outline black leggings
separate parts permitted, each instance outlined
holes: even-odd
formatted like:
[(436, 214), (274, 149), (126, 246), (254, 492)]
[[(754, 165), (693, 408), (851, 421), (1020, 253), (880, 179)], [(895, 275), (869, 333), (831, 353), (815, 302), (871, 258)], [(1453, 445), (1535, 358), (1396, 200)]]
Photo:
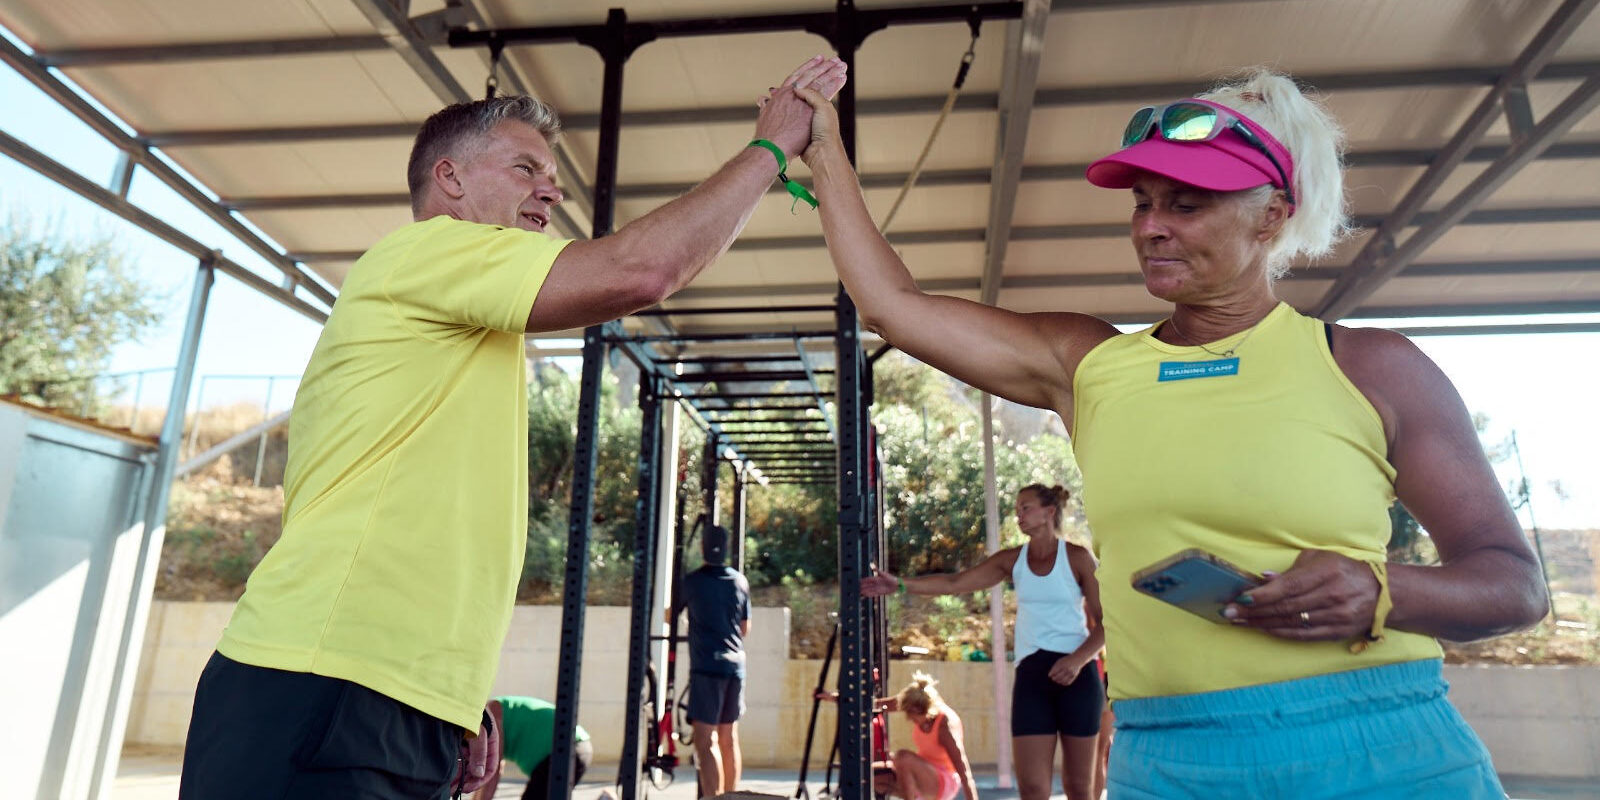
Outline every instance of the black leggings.
[(1079, 738), (1098, 735), (1105, 699), (1104, 687), (1093, 663), (1086, 664), (1071, 684), (1064, 686), (1050, 679), (1048, 672), (1056, 661), (1067, 654), (1049, 651), (1037, 651), (1024, 658), (1017, 666), (1013, 689), (1011, 726), (1013, 736), (1062, 734)]

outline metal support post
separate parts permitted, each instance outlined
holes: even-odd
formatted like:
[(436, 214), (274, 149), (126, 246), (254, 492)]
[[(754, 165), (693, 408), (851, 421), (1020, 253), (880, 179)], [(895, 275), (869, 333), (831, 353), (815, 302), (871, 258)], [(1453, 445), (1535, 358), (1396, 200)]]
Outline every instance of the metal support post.
[[(1009, 683), (1011, 668), (1007, 662), (1004, 620), (1003, 585), (990, 589), (990, 609), (992, 628), (993, 684), (997, 749), (998, 787), (1010, 789), (1012, 776), (1010, 737), (1010, 690)], [(981, 396), (981, 416), (983, 443), (986, 552), (992, 555), (1000, 549), (1000, 516), (997, 489), (993, 421), (993, 397), (984, 392)]]
[(742, 574), (746, 567), (746, 549), (745, 545), (747, 517), (747, 486), (748, 478), (745, 472), (737, 471), (733, 482), (732, 515), (730, 536), (732, 550), (729, 561)]
[(104, 739), (96, 756), (94, 782), (89, 797), (109, 794), (122, 746), (163, 544), (171, 484), (179, 459), (188, 390), (194, 377), (200, 339), (215, 274), (213, 256), (199, 261), (156, 457), (143, 505), (146, 511), (143, 535), (140, 544), (112, 684)]
[[(253, 480), (253, 485), (258, 488), (261, 484), (261, 474), (263, 469), (265, 452), (270, 431), (264, 428), (258, 440), (258, 450)], [(270, 403), (275, 382), (278, 377), (269, 375), (265, 399), (263, 405), (263, 423), (270, 418)]]
[(198, 432), (200, 426), (201, 406), (207, 376), (200, 376), (195, 394), (196, 398), (194, 420), (188, 436), (188, 451), (191, 456), (196, 453)]
[(579, 695), (590, 533), (594, 503), (594, 479), (597, 460), (601, 381), (606, 355), (602, 325), (586, 328), (573, 464), (574, 469), (563, 594), (563, 614), (557, 680), (557, 692), (550, 763), (550, 787), (548, 797), (563, 800), (570, 798), (575, 755), (573, 738), (575, 734)]
[[(866, 446), (867, 474), (868, 478), (865, 483), (868, 514), (869, 547), (865, 562), (867, 571), (874, 565), (884, 565), (887, 554), (887, 537), (884, 522), (883, 473), (882, 451), (876, 428), (871, 421), (871, 410), (874, 403), (874, 363), (868, 359), (862, 361), (863, 407), (861, 415), (862, 441)], [(869, 658), (874, 667), (871, 697), (887, 696), (889, 635), (886, 598), (867, 600), (872, 624), (871, 650)], [(870, 761), (878, 760), (875, 751)], [(883, 733), (887, 737), (887, 726)]]
[(661, 420), (660, 379), (647, 372), (641, 374), (639, 393), (641, 420), (638, 472), (638, 494), (635, 506), (634, 570), (631, 609), (630, 640), (625, 710), (625, 731), (619, 776), (623, 800), (638, 800), (641, 759), (641, 739), (646, 726), (655, 725), (655, 719), (641, 719), (643, 709), (640, 700), (646, 688), (646, 668), (649, 662), (650, 635), (653, 627), (652, 600), (657, 554), (657, 525), (660, 508), (658, 497), (659, 482), (657, 472), (661, 462)]
[(129, 425), (128, 427), (131, 432), (137, 433), (143, 386), (145, 376), (145, 372), (141, 371), (136, 377), (136, 382)]
[[(563, 591), (563, 620), (552, 747), (549, 798), (563, 800), (570, 798), (575, 764), (573, 742), (577, 721), (590, 529), (593, 516), (594, 476), (597, 460), (599, 407), (607, 337), (622, 333), (618, 325), (586, 327), (574, 462), (566, 573)], [(603, 37), (591, 44), (605, 60), (594, 198), (593, 239), (610, 234), (613, 223), (621, 115), (624, 64), (632, 50), (626, 43), (626, 14), (620, 9), (610, 9)]]
[(707, 526), (719, 524), (718, 486), (721, 439), (714, 428), (707, 435), (702, 461), (702, 489), (704, 510)]
[[(865, 452), (861, 439), (864, 410), (861, 384), (864, 356), (859, 339), (859, 320), (854, 302), (839, 285), (835, 315), (836, 369), (836, 422), (839, 433), (838, 450), (839, 556), (841, 647), (838, 686), (838, 734), (840, 769), (837, 796), (846, 800), (864, 800), (872, 795), (870, 730), (873, 701), (865, 604), (860, 594), (860, 582), (866, 570)], [(841, 136), (852, 165), (856, 159), (856, 52), (861, 35), (856, 26), (856, 12), (853, 0), (838, 0), (835, 47), (854, 79), (846, 83), (838, 97)]]
[[(673, 538), (677, 535), (682, 513), (679, 503), (680, 489), (680, 410), (678, 402), (665, 402), (662, 411), (661, 457), (658, 475), (655, 588), (649, 612), (653, 627), (659, 635), (666, 635), (671, 627), (663, 622), (664, 610), (668, 608), (674, 589)], [(667, 664), (671, 644), (664, 639), (655, 645), (653, 664)], [(657, 681), (656, 708), (665, 707), (664, 683)]]

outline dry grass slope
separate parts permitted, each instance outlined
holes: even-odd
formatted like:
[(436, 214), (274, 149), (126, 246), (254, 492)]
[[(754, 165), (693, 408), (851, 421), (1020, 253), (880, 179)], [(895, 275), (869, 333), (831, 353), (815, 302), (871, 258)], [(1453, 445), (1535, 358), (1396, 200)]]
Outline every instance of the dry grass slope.
[[(251, 485), (257, 457), (256, 447), (248, 445), (174, 485), (169, 523), (156, 590), (158, 598), (176, 600), (236, 600), (250, 571), (279, 536), (283, 499), (280, 483), (287, 446), (281, 430), (267, 439), (261, 488)], [(1478, 643), (1445, 645), (1449, 663), (1600, 664), (1600, 530), (1542, 531), (1542, 540), (1556, 612), (1530, 631)], [(890, 608), (890, 647), (895, 654), (906, 646), (926, 648), (932, 657), (965, 658), (991, 649), (988, 603), (982, 595), (950, 598), (892, 597)], [(837, 586), (787, 584), (756, 589), (755, 603), (764, 606), (788, 606), (791, 610), (791, 656), (823, 658), (838, 603)], [(195, 448), (196, 453), (262, 420), (260, 408), (243, 405), (202, 413)], [(626, 604), (631, 593), (625, 583), (609, 584), (591, 579), (588, 593), (590, 604)], [(142, 411), (136, 431), (150, 431), (159, 427), (160, 409)], [(558, 596), (527, 591), (519, 597), (519, 603), (557, 603)], [(1007, 639), (1014, 619), (1014, 600), (1007, 594)], [(128, 424), (125, 408), (117, 424)]]

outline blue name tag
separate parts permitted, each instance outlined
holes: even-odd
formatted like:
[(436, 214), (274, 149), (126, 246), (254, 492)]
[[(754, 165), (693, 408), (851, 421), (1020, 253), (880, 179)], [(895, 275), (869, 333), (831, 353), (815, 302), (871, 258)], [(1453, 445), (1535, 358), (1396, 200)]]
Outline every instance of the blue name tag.
[(1202, 361), (1178, 362), (1159, 362), (1158, 382), (1182, 380), (1196, 378), (1205, 378), (1237, 375), (1239, 370), (1239, 357)]

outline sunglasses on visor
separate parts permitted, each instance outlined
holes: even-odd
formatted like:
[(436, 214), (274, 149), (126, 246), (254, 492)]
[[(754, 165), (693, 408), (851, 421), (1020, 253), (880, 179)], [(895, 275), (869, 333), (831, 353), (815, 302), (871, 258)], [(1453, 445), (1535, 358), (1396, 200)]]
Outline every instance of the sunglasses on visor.
[(1125, 148), (1146, 140), (1153, 131), (1166, 141), (1179, 142), (1208, 142), (1225, 130), (1233, 130), (1249, 145), (1264, 154), (1277, 171), (1289, 206), (1296, 204), (1287, 172), (1265, 143), (1234, 114), (1202, 103), (1190, 101), (1179, 101), (1161, 106), (1146, 106), (1136, 111), (1124, 131), (1121, 146)]

